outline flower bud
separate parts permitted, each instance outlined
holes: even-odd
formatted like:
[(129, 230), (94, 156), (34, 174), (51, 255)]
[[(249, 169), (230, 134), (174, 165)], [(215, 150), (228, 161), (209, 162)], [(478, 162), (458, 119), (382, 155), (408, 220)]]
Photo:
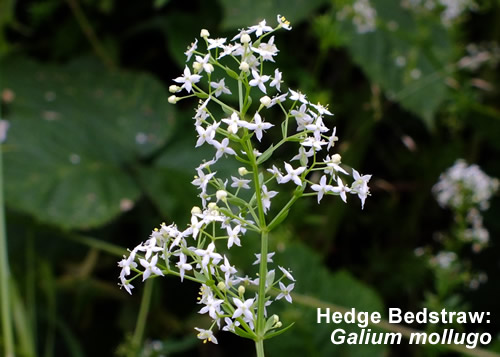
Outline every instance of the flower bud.
[(282, 327), (282, 324), (279, 320), (274, 326), (275, 328), (279, 328)]
[(222, 200), (220, 201), (226, 202), (227, 196), (227, 192), (224, 190), (218, 190), (216, 193), (216, 195), (217, 201)]
[(191, 209), (191, 213), (192, 215), (195, 214), (200, 214), (202, 213), (201, 209), (197, 206), (195, 206)]
[(193, 65), (193, 67), (194, 71), (198, 73), (199, 72), (202, 70), (202, 64), (198, 62), (194, 62)]
[(209, 31), (205, 29), (202, 29), (200, 33), (200, 37), (205, 38), (209, 37), (210, 35)]
[(211, 210), (217, 210), (218, 208), (216, 203), (212, 202), (208, 204), (208, 209)]
[(341, 161), (341, 156), (338, 154), (334, 154), (333, 156), (332, 154), (331, 161), (332, 163), (339, 164)]
[(217, 285), (217, 288), (222, 291), (225, 291), (226, 289), (226, 285), (225, 283), (221, 281), (221, 283), (220, 281)]
[(248, 174), (249, 173), (247, 169), (244, 167), (240, 167), (238, 170), (238, 172), (240, 176), (244, 176)]
[(169, 92), (172, 93), (176, 93), (180, 91), (182, 89), (179, 86), (175, 85), (170, 85), (169, 88)]
[(212, 73), (214, 70), (214, 68), (212, 64), (211, 63), (207, 63), (209, 64), (206, 64), (206, 68), (205, 69), (207, 73)]
[(264, 96), (260, 98), (260, 103), (265, 106), (268, 107), (271, 103), (272, 102), (271, 98), (267, 96)]
[(239, 68), (241, 71), (248, 72), (250, 67), (246, 61), (242, 61), (240, 64)]
[(275, 314), (272, 316), (274, 323), (275, 324), (279, 322), (279, 316)]
[(168, 102), (172, 104), (176, 104), (179, 99), (179, 98), (174, 95), (173, 95), (168, 98)]
[(242, 295), (244, 294), (246, 289), (245, 288), (243, 285), (240, 285), (238, 288), (238, 292), (240, 296), (244, 296)]
[(251, 36), (246, 33), (245, 33), (241, 35), (240, 40), (241, 43), (246, 44), (250, 42), (251, 40)]

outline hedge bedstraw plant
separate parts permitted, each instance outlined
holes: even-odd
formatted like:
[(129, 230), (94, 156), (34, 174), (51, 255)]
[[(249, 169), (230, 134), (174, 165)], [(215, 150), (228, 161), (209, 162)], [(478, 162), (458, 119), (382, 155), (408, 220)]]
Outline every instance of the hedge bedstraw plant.
[[(345, 203), (349, 194), (359, 196), (362, 207), (369, 193), (368, 183), (371, 175), (361, 175), (352, 168), (353, 183), (349, 186), (343, 181), (350, 175), (341, 165), (341, 156), (333, 151), (337, 139), (335, 127), (332, 131), (323, 123), (323, 117), (333, 115), (326, 106), (309, 102), (306, 95), (297, 90), (283, 90), (282, 74), (278, 68), (266, 69), (270, 61), (273, 65), (278, 52), (273, 35), (279, 29), (291, 30), (290, 22), (278, 14), (278, 25), (274, 28), (267, 25), (265, 20), (242, 31), (229, 41), (225, 38), (211, 38), (208, 30), (202, 30), (200, 43), (197, 38), (186, 51), (187, 63), (183, 73), (168, 90), (174, 94), (167, 100), (173, 104), (187, 98), (195, 97), (200, 99), (193, 118), (198, 138), (196, 146), (209, 145), (215, 149), (215, 157), (198, 165), (193, 183), (200, 191), (201, 207), (192, 207), (190, 225), (182, 231), (174, 224), (163, 224), (153, 230), (148, 240), (140, 244), (119, 262), (121, 287), (131, 294), (134, 280), (142, 278), (142, 282), (154, 276), (174, 275), (200, 284), (199, 313), (208, 314), (213, 321), (209, 328), (196, 328), (199, 338), (206, 342), (218, 343), (214, 333), (215, 327), (255, 341), (258, 356), (264, 356), (263, 341), (285, 331), (278, 316), (267, 313), (275, 300), (284, 299), (291, 303), (295, 279), (289, 270), (281, 266), (270, 270), (274, 253), (268, 251), (269, 233), (282, 222), (295, 202), (303, 196), (316, 196), (318, 204), (325, 195), (338, 195)], [(244, 245), (244, 235), (250, 231), (256, 232), (260, 237), (260, 252), (255, 263), (259, 265), (259, 273), (255, 279), (242, 275), (227, 255), (218, 253), (218, 247), (225, 244), (228, 248)], [(269, 188), (275, 181), (279, 185), (296, 185), (295, 189), (288, 201), (274, 216), (270, 214), (272, 199), (280, 193)], [(264, 167), (276, 150), (285, 144), (294, 145), (299, 152), (281, 167)], [(224, 158), (235, 158), (242, 166), (228, 179), (217, 178), (217, 163)], [(281, 128), (281, 140), (269, 146), (261, 153), (255, 148), (261, 144), (266, 131)], [(234, 81), (238, 89), (238, 107), (235, 108), (223, 100), (232, 94), (226, 82)], [(275, 106), (284, 116), (280, 123), (267, 122), (264, 113)], [(310, 177), (315, 171), (321, 175), (319, 182), (312, 182)], [(206, 52), (199, 52), (199, 43), (206, 44)], [(272, 98), (267, 95), (272, 91), (276, 93)], [(186, 96), (177, 96), (181, 92), (187, 92)], [(250, 285), (255, 285), (255, 290), (247, 289)], [(216, 111), (224, 113), (222, 119)]]

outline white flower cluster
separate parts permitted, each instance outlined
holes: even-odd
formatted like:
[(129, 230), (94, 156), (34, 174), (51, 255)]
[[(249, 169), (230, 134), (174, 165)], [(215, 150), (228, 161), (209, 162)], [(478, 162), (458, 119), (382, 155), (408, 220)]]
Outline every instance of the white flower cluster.
[(440, 180), (433, 188), (433, 192), (439, 204), (443, 207), (448, 207), (457, 213), (465, 213), (464, 220), (470, 226), (463, 231), (462, 237), (465, 241), (469, 241), (474, 243), (473, 249), (477, 251), (487, 244), (489, 237), (489, 233), (483, 226), (483, 221), (480, 210), (486, 210), (489, 206), (489, 201), (492, 196), (499, 188), (499, 183), (498, 179), (492, 178), (487, 175), (480, 169), (478, 165), (468, 165), (464, 160), (460, 159), (445, 172), (440, 175)]
[(440, 14), (442, 23), (445, 26), (450, 26), (468, 10), (473, 10), (477, 8), (477, 3), (473, 0), (401, 0), (401, 6), (420, 13), (438, 10)]
[(361, 34), (369, 32), (372, 32), (376, 30), (376, 23), (377, 13), (375, 8), (371, 5), (370, 0), (356, 0), (350, 5), (346, 5), (339, 11), (337, 15), (337, 19), (342, 21), (347, 18), (351, 18), (353, 23), (356, 28), (357, 32)]
[(433, 191), (439, 204), (443, 207), (449, 207), (453, 209), (459, 209), (463, 207), (476, 206), (483, 210), (489, 208), (489, 201), (493, 194), (498, 190), (499, 184), (498, 179), (490, 177), (483, 172), (478, 165), (469, 165), (462, 159), (458, 159), (455, 164), (440, 175), (439, 182), (433, 187)]
[[(277, 276), (276, 269), (267, 270), (267, 264), (272, 262), (273, 253), (262, 250), (255, 263), (261, 267), (259, 276), (253, 279), (242, 275), (230, 261), (230, 255), (218, 253), (222, 244), (229, 249), (243, 244), (245, 232), (252, 231), (267, 235), (284, 217), (297, 198), (315, 194), (319, 203), (325, 195), (338, 195), (346, 203), (348, 194), (358, 195), (363, 207), (369, 192), (368, 183), (371, 177), (352, 170), (354, 181), (349, 187), (339, 175), (350, 176), (340, 165), (341, 155), (332, 152), (337, 139), (335, 127), (332, 131), (324, 123), (324, 117), (333, 115), (324, 105), (309, 103), (305, 94), (293, 90), (283, 91), (282, 73), (277, 68), (265, 73), (264, 64), (273, 61), (278, 52), (272, 33), (281, 28), (292, 29), (285, 18), (278, 15), (278, 25), (274, 28), (267, 25), (265, 20), (244, 30), (229, 41), (225, 38), (211, 38), (207, 30), (202, 30), (200, 36), (206, 47), (206, 52), (199, 52), (197, 38), (186, 52), (187, 62), (182, 75), (174, 79), (177, 84), (170, 87), (172, 93), (188, 92), (185, 97), (171, 96), (168, 101), (174, 104), (183, 98), (198, 97), (200, 101), (193, 118), (198, 138), (196, 146), (209, 145), (215, 150), (214, 158), (198, 165), (192, 184), (198, 188), (202, 206), (192, 208), (190, 225), (182, 231), (174, 224), (163, 224), (152, 232), (148, 240), (131, 250), (129, 255), (119, 262), (121, 286), (130, 293), (133, 288), (132, 281), (142, 276), (142, 280), (168, 274), (201, 283), (199, 304), (203, 306), (199, 312), (210, 316), (213, 322), (209, 329), (196, 328), (200, 339), (217, 343), (213, 331), (215, 327), (254, 339), (282, 326), (276, 314), (262, 322), (262, 316), (267, 316), (266, 308), (277, 300), (284, 299), (291, 303), (295, 279), (286, 268), (278, 266), (281, 277)], [(275, 181), (279, 184), (292, 183), (297, 186), (292, 198), (275, 216), (268, 219), (272, 199), (279, 193), (268, 188)], [(298, 153), (289, 161), (299, 161), (295, 167), (289, 162), (283, 162), (285, 173), (275, 166), (267, 170), (261, 166), (281, 146), (288, 143), (298, 145)], [(281, 140), (260, 153), (253, 145), (264, 145), (269, 140), (264, 134), (278, 125), (266, 120), (263, 113), (275, 106), (284, 117), (281, 126)], [(215, 165), (226, 156), (234, 158), (244, 165), (229, 180), (216, 177)], [(227, 85), (231, 80), (238, 87), (239, 107), (235, 109), (229, 104), (232, 92)], [(308, 176), (317, 170), (322, 173), (319, 183), (311, 182)], [(259, 286), (259, 293), (250, 294), (246, 289), (252, 285)], [(271, 90), (277, 93), (271, 98), (267, 95)], [(303, 193), (308, 187), (312, 192)], [(265, 260), (260, 259), (263, 252)]]

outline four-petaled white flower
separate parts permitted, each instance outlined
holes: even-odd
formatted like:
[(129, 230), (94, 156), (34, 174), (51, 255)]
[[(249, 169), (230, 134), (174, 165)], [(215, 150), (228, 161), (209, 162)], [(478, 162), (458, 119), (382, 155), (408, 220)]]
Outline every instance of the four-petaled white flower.
[(231, 248), (233, 244), (236, 244), (237, 246), (241, 246), (241, 243), (239, 238), (238, 235), (240, 233), (241, 227), (242, 226), (238, 225), (234, 227), (234, 229), (229, 226), (226, 227), (226, 228), (228, 235), (228, 240), (227, 247), (230, 248)]
[(220, 265), (220, 268), (223, 273), (224, 271), (225, 277), (225, 282), (226, 286), (229, 286), (229, 281), (232, 275), (236, 274), (237, 270), (234, 268), (235, 267), (230, 265), (229, 261), (225, 255), (224, 256), (224, 264)]
[(195, 39), (195, 40), (184, 54), (187, 56), (187, 62), (190, 61), (191, 58), (194, 52), (196, 51), (197, 47), (198, 39)]
[(144, 281), (150, 277), (152, 273), (156, 274), (157, 275), (164, 276), (163, 272), (156, 266), (158, 260), (158, 256), (154, 255), (149, 262), (145, 259), (140, 259), (139, 261), (141, 265), (146, 269), (143, 273), (143, 281)]
[(209, 264), (210, 260), (212, 260), (213, 264), (217, 264), (221, 259), (222, 261), (222, 256), (219, 254), (214, 252), (215, 248), (215, 245), (212, 241), (208, 246), (206, 250), (202, 249), (197, 249), (195, 250), (195, 254), (201, 257), (202, 257), (201, 265), (203, 269), (206, 269), (208, 264)]
[(261, 196), (264, 212), (265, 214), (270, 209), (271, 203), (271, 198), (275, 197), (278, 193), (277, 191), (268, 191), (266, 185), (262, 185), (262, 189)]
[(262, 121), (262, 119), (259, 113), (256, 113), (254, 117), (254, 123), (244, 122), (242, 121), (243, 125), (248, 129), (254, 131), (258, 140), (261, 141), (263, 135), (263, 131), (268, 129), (274, 126), (273, 124)]
[(284, 268), (280, 266), (278, 266), (278, 267), (289, 280), (294, 281), (295, 281), (294, 277), (291, 275), (290, 271), (289, 271)]
[(230, 118), (220, 120), (228, 125), (228, 131), (232, 134), (236, 134), (239, 128), (240, 124), (240, 120), (238, 114), (235, 112), (233, 112), (230, 117)]
[(176, 265), (176, 266), (179, 270), (181, 281), (182, 282), (184, 277), (186, 269), (187, 270), (192, 270), (192, 266), (191, 265), (186, 263), (186, 255), (182, 253), (181, 253), (179, 257), (179, 261)]
[(201, 76), (196, 74), (191, 74), (191, 72), (188, 66), (186, 66), (184, 70), (183, 75), (180, 77), (175, 78), (174, 81), (177, 83), (182, 83), (182, 84), (181, 88), (185, 88), (188, 93), (192, 91), (192, 85), (195, 83), (199, 82), (201, 78)]
[(194, 327), (199, 332), (197, 335), (198, 339), (204, 340), (203, 341), (205, 344), (207, 340), (208, 341), (211, 342), (215, 344), (218, 344), (218, 342), (213, 333), (211, 330), (207, 330)]
[(339, 185), (332, 188), (332, 192), (338, 193), (344, 202), (347, 203), (347, 200), (346, 193), (350, 192), (351, 190), (349, 187), (344, 185), (340, 177), (337, 176), (337, 184)]
[(248, 32), (249, 34), (255, 32), (256, 36), (259, 37), (264, 33), (269, 32), (273, 30), (272, 27), (266, 25), (266, 20), (262, 20), (258, 25), (255, 25), (250, 27)]
[(228, 87), (225, 86), (225, 80), (224, 78), (217, 82), (210, 82), (210, 86), (215, 89), (215, 92), (214, 93), (216, 97), (219, 97), (222, 93), (227, 94), (231, 94), (231, 92)]
[(242, 179), (231, 176), (231, 178), (233, 182), (231, 185), (231, 187), (247, 189), (250, 189), (250, 187), (248, 184), (251, 180), (246, 179)]
[(302, 181), (300, 177), (298, 176), (300, 175), (305, 171), (306, 167), (300, 167), (296, 169), (292, 169), (294, 168), (288, 163), (285, 163), (285, 169), (288, 173), (280, 179), (279, 183), (281, 184), (289, 182), (291, 180), (298, 186), (302, 186)]
[(233, 320), (243, 315), (248, 321), (253, 321), (254, 319), (253, 311), (252, 307), (255, 299), (248, 299), (243, 302), (243, 301), (237, 298), (233, 298), (234, 305), (237, 307), (232, 316)]
[[(275, 252), (271, 252), (267, 254), (267, 259), (266, 259), (268, 263), (272, 263), (273, 262), (272, 258), (275, 254)], [(260, 264), (261, 259), (261, 255), (262, 254), (258, 253), (253, 254), (255, 255), (257, 259), (256, 260), (253, 264), (254, 265)]]
[(318, 201), (318, 205), (319, 204), (324, 194), (328, 192), (333, 192), (333, 186), (326, 184), (326, 179), (327, 179), (325, 175), (323, 175), (320, 180), (320, 184), (315, 184), (311, 186), (311, 189), (317, 192), (318, 193), (317, 197)]
[(218, 160), (221, 156), (225, 154), (232, 155), (236, 155), (236, 153), (233, 149), (229, 147), (229, 140), (228, 138), (224, 138), (221, 143), (220, 143), (215, 140), (213, 142), (213, 146), (217, 149), (216, 154), (216, 160)]
[(285, 286), (280, 280), (279, 284), (281, 292), (280, 293), (276, 298), (276, 300), (279, 300), (284, 297), (289, 303), (292, 303), (292, 296), (291, 298), (290, 293), (294, 288), (294, 283), (290, 284), (287, 286)]
[(215, 39), (207, 39), (209, 45), (206, 50), (210, 50), (216, 48), (223, 48), (224, 43), (226, 42), (226, 38), (219, 38)]
[(266, 88), (264, 84), (266, 82), (270, 79), (270, 76), (266, 75), (262, 75), (262, 77), (256, 70), (252, 70), (252, 74), (253, 78), (249, 83), (250, 86), (258, 86), (261, 91), (265, 93), (267, 93), (266, 90)]
[(279, 91), (277, 92), (281, 92), (280, 87), (281, 83), (283, 82), (282, 79), (282, 72), (280, 72), (276, 67), (274, 77), (270, 84), (271, 87), (274, 87)]

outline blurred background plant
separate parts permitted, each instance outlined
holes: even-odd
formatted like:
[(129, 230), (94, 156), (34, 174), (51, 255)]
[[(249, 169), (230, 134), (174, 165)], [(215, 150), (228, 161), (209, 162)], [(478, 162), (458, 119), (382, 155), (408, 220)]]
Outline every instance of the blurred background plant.
[[(3, 243), (2, 276), (2, 308), (2, 352), (15, 349), (15, 356), (208, 355), (253, 355), (253, 348), (227, 334), (218, 334), (219, 345), (201, 345), (192, 331), (204, 317), (198, 314), (198, 306), (184, 297), (196, 294), (196, 287), (170, 279), (144, 285), (132, 297), (117, 288), (117, 258), (149, 236), (150, 228), (164, 222), (188, 223), (190, 209), (197, 201), (195, 186), (190, 185), (196, 164), (213, 153), (194, 149), (191, 107), (167, 105), (168, 86), (183, 68), (185, 50), (203, 27), (221, 35), (282, 14), (291, 20), (294, 30), (275, 39), (281, 51), (280, 69), (288, 74), (287, 83), (308, 93), (312, 102), (328, 103), (335, 116), (327, 120), (343, 140), (337, 144), (344, 161), (372, 175), (372, 196), (363, 210), (325, 197), (320, 206), (306, 200), (296, 205), (272, 240), (277, 264), (291, 267), (297, 280), (295, 304), (281, 307), (282, 323), (297, 322), (287, 337), (277, 337), (267, 347), (270, 355), (361, 356), (450, 354), (446, 349), (427, 346), (337, 346), (330, 344), (331, 325), (316, 325), (315, 306), (318, 301), (366, 311), (384, 311), (387, 306), (415, 311), (429, 304), (429, 296), (438, 296), (440, 273), (413, 253), (418, 246), (438, 251), (443, 243), (434, 232), (452, 232), (456, 212), (441, 209), (431, 192), (440, 175), (459, 158), (478, 164), (489, 177), (500, 177), (500, 141), (499, 74), (500, 3), (494, 0), (475, 1), (415, 0), (319, 0), (299, 1), (229, 0), (185, 2), (162, 0), (123, 3), (112, 0), (72, 0), (18, 1), (8, 0), (0, 2), (1, 114), (6, 132), (2, 147), (8, 245)], [(499, 278), (498, 246), (500, 205), (498, 195), (491, 198), (489, 210), (483, 211), (482, 222), (489, 232), (489, 244), (480, 250), (460, 249), (455, 257), (488, 277), (476, 290), (460, 283), (452, 289), (460, 304), (447, 303), (446, 308), (500, 313), (497, 303)], [(464, 326), (468, 331), (489, 331), (495, 339), (488, 349), (500, 352), (499, 323), (494, 317), (486, 327)], [(252, 263), (242, 251), (238, 261), (250, 271)]]

